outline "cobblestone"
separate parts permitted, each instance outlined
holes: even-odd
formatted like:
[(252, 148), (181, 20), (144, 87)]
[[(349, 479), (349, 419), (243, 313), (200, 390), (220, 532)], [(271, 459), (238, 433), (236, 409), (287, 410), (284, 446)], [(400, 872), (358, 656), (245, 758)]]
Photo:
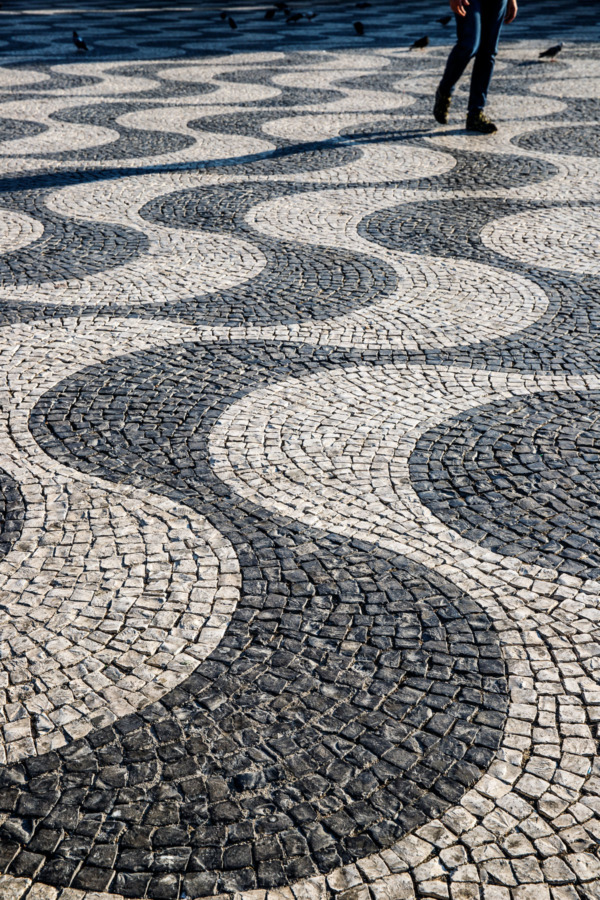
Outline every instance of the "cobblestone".
[[(449, 128), (434, 126), (429, 106), (452, 36), (420, 2), (380, 0), (360, 12), (366, 35), (356, 36), (352, 5), (324, 2), (296, 25), (243, 1), (233, 11), (235, 30), (206, 2), (183, 8), (79, 4), (77, 14), (29, 0), (0, 9), (0, 453), (0, 899), (11, 900), (583, 900), (600, 897), (600, 612), (598, 260), (600, 35), (595, 4), (527, 2), (502, 44), (489, 105), (502, 129), (492, 138), (469, 135), (459, 127), (467, 86), (458, 88)], [(554, 63), (539, 60), (539, 50), (560, 38), (566, 45)], [(69, 42), (75, 26), (91, 47), (84, 55)], [(427, 30), (431, 46), (417, 54), (406, 47)]]

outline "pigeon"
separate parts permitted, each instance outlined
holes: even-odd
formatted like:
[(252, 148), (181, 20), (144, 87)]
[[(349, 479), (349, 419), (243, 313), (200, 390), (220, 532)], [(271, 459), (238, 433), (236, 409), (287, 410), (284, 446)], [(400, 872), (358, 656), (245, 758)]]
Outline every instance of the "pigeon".
[(277, 9), (275, 8), (271, 8), (266, 10), (264, 17), (264, 19), (269, 20), (269, 21), (273, 19), (277, 11)]
[(76, 31), (73, 31), (72, 35), (72, 39), (74, 44), (78, 50), (85, 51), (89, 50), (85, 41), (80, 37)]
[(229, 16), (227, 20), (230, 27), (233, 30), (237, 29), (237, 24), (233, 17)]
[(364, 35), (364, 31), (365, 31), (363, 22), (358, 21), (353, 22), (353, 26), (357, 35), (362, 36)]
[(562, 42), (543, 51), (539, 53), (539, 58), (548, 58), (552, 59), (557, 56), (564, 46)]
[(367, 0), (361, 0), (361, 2), (357, 2), (356, 4), (356, 8), (361, 9), (365, 9), (370, 7), (371, 3)]
[(295, 24), (303, 18), (303, 14), (300, 12), (294, 12), (289, 14), (286, 18), (286, 24)]
[(429, 45), (429, 36), (426, 35), (414, 41), (410, 48), (411, 49), (423, 49)]
[(447, 26), (450, 21), (452, 17), (451, 15), (445, 15), (436, 20), (438, 21), (437, 22), (443, 26)]
[(226, 11), (221, 11), (220, 16), (221, 20), (225, 20), (227, 18), (227, 14), (228, 15)]

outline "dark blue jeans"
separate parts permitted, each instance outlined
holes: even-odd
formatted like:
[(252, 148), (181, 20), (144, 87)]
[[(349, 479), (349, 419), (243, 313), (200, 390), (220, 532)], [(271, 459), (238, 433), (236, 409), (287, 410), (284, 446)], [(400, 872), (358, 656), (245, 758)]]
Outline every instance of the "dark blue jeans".
[(471, 81), (468, 109), (469, 114), (476, 113), (484, 108), (497, 52), (500, 33), (506, 12), (507, 0), (470, 0), (465, 18), (456, 14), (457, 32), (457, 42), (449, 56), (439, 88), (442, 94), (450, 95), (470, 60), (475, 57)]

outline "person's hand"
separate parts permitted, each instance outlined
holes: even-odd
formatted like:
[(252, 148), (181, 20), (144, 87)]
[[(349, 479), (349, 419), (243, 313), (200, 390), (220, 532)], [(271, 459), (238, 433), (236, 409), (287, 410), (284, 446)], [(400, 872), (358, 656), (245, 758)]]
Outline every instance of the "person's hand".
[(450, 7), (453, 12), (461, 17), (465, 17), (467, 13), (466, 8), (470, 5), (469, 0), (450, 0)]
[(505, 17), (505, 23), (509, 24), (514, 21), (517, 15), (518, 9), (517, 0), (508, 0), (507, 9)]

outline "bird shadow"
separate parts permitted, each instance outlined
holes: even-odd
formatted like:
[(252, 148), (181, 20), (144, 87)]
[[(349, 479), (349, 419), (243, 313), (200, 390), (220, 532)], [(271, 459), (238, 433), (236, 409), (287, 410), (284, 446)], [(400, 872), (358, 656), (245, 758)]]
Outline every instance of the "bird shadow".
[(517, 67), (522, 67), (541, 66), (556, 62), (556, 60), (551, 59), (549, 60), (536, 59), (532, 60), (528, 60), (517, 63)]

